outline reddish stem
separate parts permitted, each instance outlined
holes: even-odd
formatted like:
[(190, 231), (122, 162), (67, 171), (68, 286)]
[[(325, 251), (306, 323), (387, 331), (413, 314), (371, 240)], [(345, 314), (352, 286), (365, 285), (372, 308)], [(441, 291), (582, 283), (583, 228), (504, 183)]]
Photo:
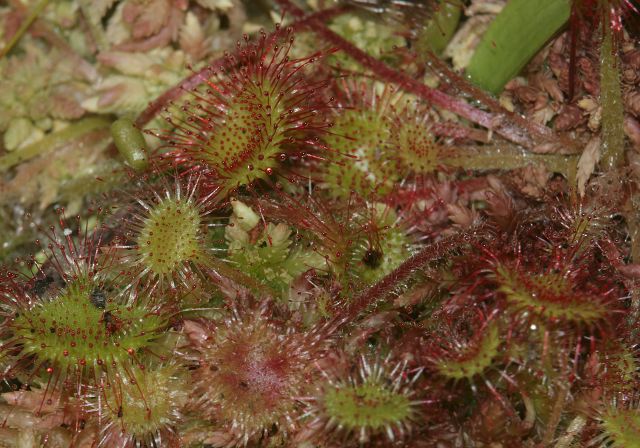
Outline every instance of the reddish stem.
[(421, 251), (406, 260), (397, 268), (354, 299), (344, 311), (338, 313), (336, 320), (342, 325), (351, 322), (357, 318), (361, 312), (377, 301), (382, 299), (392, 292), (419, 270), (423, 268), (428, 264), (437, 260), (463, 245), (478, 239), (483, 235), (482, 228), (476, 227), (462, 233), (446, 237), (441, 240), (426, 247)]
[(468, 82), (455, 72), (433, 53), (429, 53), (428, 58), (431, 67), (442, 77), (449, 80), (454, 86), (475, 99), (485, 106), (492, 112), (499, 115), (505, 115), (509, 120), (520, 128), (528, 131), (530, 135), (545, 139), (549, 139), (552, 135), (552, 130), (546, 126), (539, 124), (524, 117), (518, 114), (507, 110), (494, 98), (481, 89)]
[[(464, 101), (448, 95), (436, 89), (431, 88), (417, 81), (406, 74), (395, 70), (360, 49), (326, 27), (323, 22), (310, 17), (305, 23), (315, 32), (327, 41), (339, 48), (359, 63), (369, 69), (381, 78), (398, 85), (407, 91), (416, 94), (426, 101), (455, 113), (475, 123), (492, 130), (507, 139), (528, 148), (532, 148), (539, 143), (529, 133), (515, 123), (505, 120), (507, 113), (496, 115), (477, 109)], [(290, 0), (276, 0), (284, 9), (296, 17), (304, 17), (304, 11), (291, 3)], [(544, 137), (538, 132), (534, 132), (535, 137)]]
[[(151, 103), (137, 118), (135, 124), (140, 128), (144, 127), (151, 120), (168, 104), (172, 101), (180, 97), (184, 92), (195, 88), (202, 83), (204, 79), (207, 79), (207, 72), (213, 67), (220, 67), (225, 65), (228, 59), (223, 56), (214, 60), (207, 66), (189, 76), (173, 87), (168, 90)], [(340, 7), (335, 7), (320, 11), (298, 21), (289, 26), (294, 30), (308, 27), (310, 22), (319, 21), (324, 21), (348, 11), (349, 7), (344, 6)], [(267, 39), (274, 37), (275, 33), (271, 33)]]
[(482, 129), (470, 128), (451, 122), (435, 123), (430, 129), (433, 134), (440, 137), (447, 137), (457, 139), (467, 139), (477, 141), (477, 142), (488, 143), (490, 139), (487, 131)]

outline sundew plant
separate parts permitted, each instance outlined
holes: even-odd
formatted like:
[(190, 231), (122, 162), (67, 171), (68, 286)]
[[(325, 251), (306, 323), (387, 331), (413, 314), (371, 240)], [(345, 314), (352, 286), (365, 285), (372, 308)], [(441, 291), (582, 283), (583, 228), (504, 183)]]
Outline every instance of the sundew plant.
[(105, 448), (305, 447), (640, 448), (640, 1), (625, 0), (0, 0), (0, 447)]

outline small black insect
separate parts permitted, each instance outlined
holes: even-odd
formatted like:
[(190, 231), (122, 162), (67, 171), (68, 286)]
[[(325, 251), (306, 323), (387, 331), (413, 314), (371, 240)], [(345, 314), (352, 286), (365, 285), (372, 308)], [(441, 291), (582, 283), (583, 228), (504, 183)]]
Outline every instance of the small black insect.
[(106, 299), (107, 301), (106, 293), (102, 290), (98, 288), (95, 288), (90, 294), (89, 298), (91, 302), (96, 308), (103, 309), (106, 307)]
[(40, 277), (36, 279), (31, 290), (33, 294), (39, 297), (43, 296), (48, 289), (49, 286), (54, 282), (54, 278), (49, 275), (45, 275), (44, 277)]
[(370, 248), (365, 253), (362, 258), (362, 262), (368, 267), (374, 269), (380, 266), (382, 262), (383, 257), (383, 253), (378, 249)]
[(113, 318), (113, 316), (111, 312), (109, 311), (105, 311), (102, 316), (102, 321), (106, 327), (109, 327), (111, 325)]

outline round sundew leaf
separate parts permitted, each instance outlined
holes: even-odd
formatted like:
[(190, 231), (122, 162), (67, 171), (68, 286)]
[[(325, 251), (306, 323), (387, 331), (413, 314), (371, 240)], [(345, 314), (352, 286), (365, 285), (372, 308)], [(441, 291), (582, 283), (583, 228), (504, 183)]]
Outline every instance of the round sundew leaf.
[(256, 76), (247, 76), (236, 95), (227, 99), (227, 109), (225, 115), (225, 126), (211, 136), (205, 145), (202, 155), (203, 160), (217, 171), (220, 176), (225, 178), (225, 185), (229, 190), (267, 176), (267, 172), (275, 167), (277, 162), (276, 157), (281, 150), (280, 145), (285, 138), (283, 124), (287, 119), (288, 111), (283, 108), (283, 102), (279, 100), (279, 95), (282, 91), (275, 91), (268, 81)]
[(366, 231), (362, 233), (362, 240), (356, 242), (350, 255), (352, 261), (350, 268), (352, 275), (368, 284), (372, 284), (392, 271), (410, 256), (410, 246), (411, 242), (403, 228), (398, 226), (396, 213), (386, 205), (378, 203), (373, 206), (373, 225), (368, 227), (373, 229), (372, 235), (368, 235)]
[(39, 303), (18, 315), (12, 324), (16, 336), (22, 343), (22, 354), (35, 356), (38, 362), (50, 362), (53, 368), (65, 372), (73, 371), (77, 368), (83, 371), (85, 366), (98, 369), (128, 361), (132, 355), (152, 343), (165, 323), (162, 317), (138, 305), (101, 308), (94, 305), (91, 296), (94, 287), (90, 281), (77, 280), (67, 285), (59, 295), (51, 300)]
[(595, 298), (574, 291), (570, 281), (560, 274), (549, 273), (541, 274), (525, 274), (514, 271), (504, 266), (499, 266), (495, 272), (499, 283), (499, 291), (505, 294), (508, 302), (518, 308), (526, 308), (547, 319), (553, 320), (557, 319), (579, 323), (592, 324), (605, 317), (607, 313), (606, 306)]
[(640, 448), (640, 412), (636, 409), (617, 409), (614, 408), (606, 410), (601, 417), (601, 426), (604, 432), (605, 437), (608, 442), (607, 446), (614, 448)]
[(196, 260), (201, 256), (200, 249), (200, 233), (201, 221), (200, 212), (196, 206), (189, 201), (176, 198), (167, 198), (151, 208), (137, 239), (142, 263), (153, 272), (158, 275), (165, 275), (176, 271), (179, 266), (186, 262)]
[(337, 160), (327, 166), (323, 179), (324, 184), (332, 194), (338, 197), (347, 198), (354, 192), (366, 197), (374, 191), (381, 194), (391, 191), (397, 172), (394, 168), (393, 158), (386, 157), (385, 153), (389, 151), (389, 139), (391, 135), (391, 125), (388, 118), (376, 111), (352, 109), (347, 109), (341, 111), (334, 121), (333, 132), (324, 139), (331, 148), (347, 148), (350, 154), (358, 158), (341, 162)]
[(443, 375), (449, 378), (459, 380), (459, 379), (470, 378), (483, 372), (492, 364), (494, 358), (498, 355), (498, 351), (500, 344), (500, 335), (498, 325), (492, 324), (482, 332), (481, 340), (470, 346), (457, 356), (453, 358), (442, 358), (436, 362), (437, 369)]
[(325, 442), (329, 440), (339, 441), (350, 446), (350, 442), (366, 443), (375, 438), (384, 437), (391, 442), (405, 438), (412, 430), (413, 425), (421, 413), (419, 406), (423, 403), (415, 399), (416, 390), (413, 385), (423, 370), (407, 371), (405, 363), (389, 364), (390, 358), (371, 362), (362, 356), (359, 363), (357, 376), (342, 377), (346, 372), (325, 373), (327, 381), (317, 386), (315, 395), (305, 400), (307, 405), (306, 415), (312, 416), (317, 424), (318, 431), (314, 436), (317, 440)]
[[(335, 225), (335, 237), (323, 239), (319, 251), (328, 261), (332, 270), (338, 277), (346, 291), (354, 292), (352, 288), (359, 288), (373, 283), (391, 272), (409, 257), (415, 249), (414, 242), (404, 227), (392, 207), (382, 203), (368, 203), (360, 201), (350, 209), (337, 210), (330, 219), (336, 218), (331, 224)], [(337, 245), (323, 244), (339, 240), (340, 249), (336, 250)]]
[(111, 436), (115, 439), (113, 443), (117, 442), (122, 431), (129, 438), (139, 443), (146, 441), (154, 441), (144, 446), (161, 446), (157, 443), (162, 440), (163, 432), (171, 432), (174, 425), (178, 423), (180, 417), (179, 408), (185, 404), (188, 394), (184, 379), (179, 374), (179, 368), (175, 365), (166, 365), (138, 372), (135, 383), (127, 382), (120, 385), (117, 389), (104, 387), (101, 391), (102, 397), (96, 410), (116, 425), (105, 425), (109, 430), (104, 434), (105, 440), (109, 442)]
[(335, 388), (331, 388), (324, 393), (324, 404), (327, 415), (339, 425), (349, 430), (359, 430), (364, 427), (377, 431), (387, 427), (396, 425), (411, 417), (413, 412), (411, 402), (407, 396), (396, 392), (389, 386), (377, 382), (365, 382), (361, 384)]
[(290, 428), (297, 415), (297, 399), (308, 385), (308, 374), (311, 363), (321, 355), (325, 343), (313, 333), (286, 331), (270, 320), (267, 314), (271, 309), (269, 302), (263, 302), (257, 307), (244, 310), (235, 309), (232, 317), (219, 321), (207, 321), (202, 328), (208, 336), (198, 349), (199, 366), (193, 373), (195, 392), (195, 404), (205, 418), (231, 429), (245, 444), (265, 434), (275, 426), (285, 432)]
[(413, 120), (409, 120), (408, 122), (402, 123), (396, 133), (394, 140), (398, 149), (398, 156), (405, 167), (413, 173), (426, 174), (436, 171), (441, 160), (442, 156), (440, 147), (425, 123)]
[(326, 150), (326, 146), (320, 143), (320, 136), (326, 134), (330, 124), (325, 118), (324, 112), (331, 108), (328, 97), (324, 92), (330, 80), (316, 75), (311, 68), (326, 52), (320, 51), (306, 58), (292, 59), (289, 54), (293, 40), (289, 34), (291, 30), (282, 30), (286, 43), (278, 39), (268, 40), (264, 34), (255, 42), (249, 42), (227, 61), (230, 68), (223, 73), (215, 73), (193, 92), (192, 99), (184, 103), (177, 115), (186, 115), (185, 119), (166, 118), (177, 129), (163, 136), (173, 149), (164, 156), (184, 165), (191, 163), (206, 172), (207, 182), (215, 191), (218, 198), (226, 197), (234, 190), (268, 178), (278, 170), (287, 159), (303, 159)]

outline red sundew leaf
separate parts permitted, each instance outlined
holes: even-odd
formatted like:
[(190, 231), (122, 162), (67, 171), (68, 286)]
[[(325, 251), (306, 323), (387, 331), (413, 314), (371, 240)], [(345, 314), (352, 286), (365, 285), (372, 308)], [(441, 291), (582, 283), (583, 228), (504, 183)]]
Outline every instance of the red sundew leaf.
[(297, 413), (296, 397), (302, 394), (307, 382), (308, 374), (315, 360), (322, 358), (328, 341), (326, 330), (319, 327), (306, 331), (301, 331), (289, 325), (282, 325), (272, 318), (273, 310), (268, 302), (262, 302), (256, 307), (231, 309), (231, 316), (223, 320), (207, 321), (201, 328), (207, 332), (207, 339), (201, 346), (195, 347), (199, 366), (193, 373), (196, 397), (194, 404), (201, 412), (205, 419), (216, 422), (238, 438), (244, 445), (262, 435), (274, 425), (286, 432), (298, 425), (294, 417)]

